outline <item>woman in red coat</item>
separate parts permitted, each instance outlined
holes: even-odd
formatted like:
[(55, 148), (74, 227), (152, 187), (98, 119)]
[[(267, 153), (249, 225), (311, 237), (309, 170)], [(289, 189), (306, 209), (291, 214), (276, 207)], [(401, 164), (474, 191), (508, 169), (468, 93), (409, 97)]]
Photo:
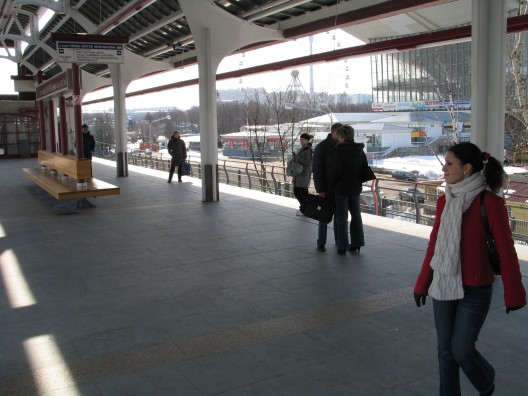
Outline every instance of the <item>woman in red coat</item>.
[(433, 307), (438, 343), (438, 354), (440, 377), (440, 396), (456, 396), (461, 395), (459, 373), (461, 368), (480, 395), (491, 395), (494, 390), (495, 371), (491, 365), (476, 349), (476, 341), (489, 309), (492, 295), (492, 285), (495, 278), (488, 256), (485, 233), (480, 211), (480, 195), (485, 189), (492, 190), (484, 194), (484, 204), (490, 228), (495, 239), (500, 258), (506, 313), (526, 306), (526, 297), (508, 218), (503, 198), (491, 192), (498, 192), (503, 185), (505, 174), (501, 164), (487, 153), (483, 153), (476, 145), (466, 142), (451, 147), (446, 154), (443, 169), (446, 185), (445, 195), (438, 200), (435, 220), (423, 264), (414, 289), (414, 295), (417, 306), (425, 304), (426, 295), (433, 297)]

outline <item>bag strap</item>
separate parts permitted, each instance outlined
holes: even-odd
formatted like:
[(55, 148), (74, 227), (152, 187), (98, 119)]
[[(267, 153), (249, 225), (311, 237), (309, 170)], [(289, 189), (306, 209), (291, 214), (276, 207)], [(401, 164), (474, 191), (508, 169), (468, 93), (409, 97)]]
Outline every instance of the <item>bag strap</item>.
[(480, 195), (480, 208), (481, 216), (484, 226), (486, 237), (486, 242), (488, 249), (492, 249), (495, 248), (495, 241), (491, 232), (488, 221), (484, 204), (484, 196), (486, 192), (486, 190), (484, 190)]

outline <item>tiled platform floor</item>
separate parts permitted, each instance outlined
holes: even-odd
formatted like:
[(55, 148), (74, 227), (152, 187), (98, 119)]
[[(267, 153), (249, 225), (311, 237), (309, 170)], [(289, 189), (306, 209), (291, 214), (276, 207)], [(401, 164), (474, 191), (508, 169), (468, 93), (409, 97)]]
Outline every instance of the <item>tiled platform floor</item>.
[[(222, 186), (220, 203), (201, 203), (200, 180), (185, 178), (183, 183), (166, 184), (166, 174), (130, 167), (130, 177), (116, 178), (114, 169), (101, 162), (94, 164), (94, 176), (120, 186), (122, 195), (94, 199), (97, 209), (74, 209), (74, 202), (58, 203), (20, 174), (20, 168), (36, 166), (36, 160), (0, 160), (0, 395), (309, 395), (424, 396), (437, 394), (436, 342), (430, 301), (424, 308), (416, 309), (411, 292), (426, 246), (430, 228), (364, 214), (366, 245), (359, 255), (338, 256), (330, 243), (325, 254), (315, 251), (317, 225), (311, 220), (295, 216), (296, 200)], [(480, 348), (497, 369), (497, 396), (528, 395), (528, 309), (505, 315), (500, 280), (496, 286), (493, 305), (479, 341)], [(519, 245), (523, 274), (528, 275), (528, 248)], [(478, 395), (467, 381), (463, 380), (464, 395)]]

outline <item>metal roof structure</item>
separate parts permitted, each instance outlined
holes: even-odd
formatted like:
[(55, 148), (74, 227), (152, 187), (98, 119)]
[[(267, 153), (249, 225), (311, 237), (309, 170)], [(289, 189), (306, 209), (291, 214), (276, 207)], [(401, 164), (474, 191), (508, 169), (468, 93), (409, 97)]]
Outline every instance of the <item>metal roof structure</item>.
[[(22, 74), (31, 75), (43, 70), (45, 79), (60, 73), (64, 67), (56, 62), (56, 44), (51, 33), (70, 34), (87, 34), (128, 37), (127, 50), (146, 59), (167, 64), (168, 68), (195, 63), (197, 59), (195, 40), (181, 2), (174, 0), (3, 0), (0, 9), (0, 45), (8, 52), (6, 57), (20, 64)], [(471, 18), (471, 0), (237, 0), (208, 0), (222, 10), (250, 24), (278, 31), (282, 39), (253, 44), (253, 47), (270, 45), (282, 40), (289, 40), (340, 27), (350, 34), (368, 43), (392, 37), (400, 37), (470, 25)], [(109, 70), (107, 64), (85, 64), (81, 66), (84, 71), (100, 76), (109, 77)], [(40, 31), (37, 27), (38, 19), (48, 8), (56, 12)], [(19, 42), (27, 42), (27, 47), (20, 46)]]

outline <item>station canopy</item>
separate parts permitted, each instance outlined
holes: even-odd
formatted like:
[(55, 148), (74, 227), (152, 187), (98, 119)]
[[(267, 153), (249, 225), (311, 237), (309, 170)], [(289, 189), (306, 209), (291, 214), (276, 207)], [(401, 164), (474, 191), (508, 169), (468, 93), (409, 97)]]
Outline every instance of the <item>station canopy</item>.
[[(56, 44), (51, 33), (68, 34), (89, 34), (128, 37), (127, 50), (142, 57), (168, 64), (169, 68), (179, 67), (196, 63), (196, 50), (193, 35), (184, 11), (177, 0), (94, 0), (20, 1), (2, 0), (0, 11), (0, 45), (9, 52), (7, 57), (20, 65), (23, 74), (32, 75), (43, 70), (45, 79), (61, 73), (66, 66), (56, 63)], [(470, 25), (472, 0), (313, 0), (208, 0), (211, 4), (249, 23), (279, 31), (283, 37), (279, 40), (264, 42), (238, 50), (242, 51), (261, 46), (272, 45), (284, 40), (291, 40), (339, 28), (368, 44), (393, 38), (411, 38), (417, 35), (446, 31)], [(81, 64), (83, 71), (103, 77), (111, 77), (107, 64)], [(49, 8), (56, 12), (39, 32), (30, 37), (28, 33), (36, 25), (35, 20)], [(15, 51), (19, 40), (29, 42), (18, 55)], [(445, 42), (453, 38), (446, 33)]]

